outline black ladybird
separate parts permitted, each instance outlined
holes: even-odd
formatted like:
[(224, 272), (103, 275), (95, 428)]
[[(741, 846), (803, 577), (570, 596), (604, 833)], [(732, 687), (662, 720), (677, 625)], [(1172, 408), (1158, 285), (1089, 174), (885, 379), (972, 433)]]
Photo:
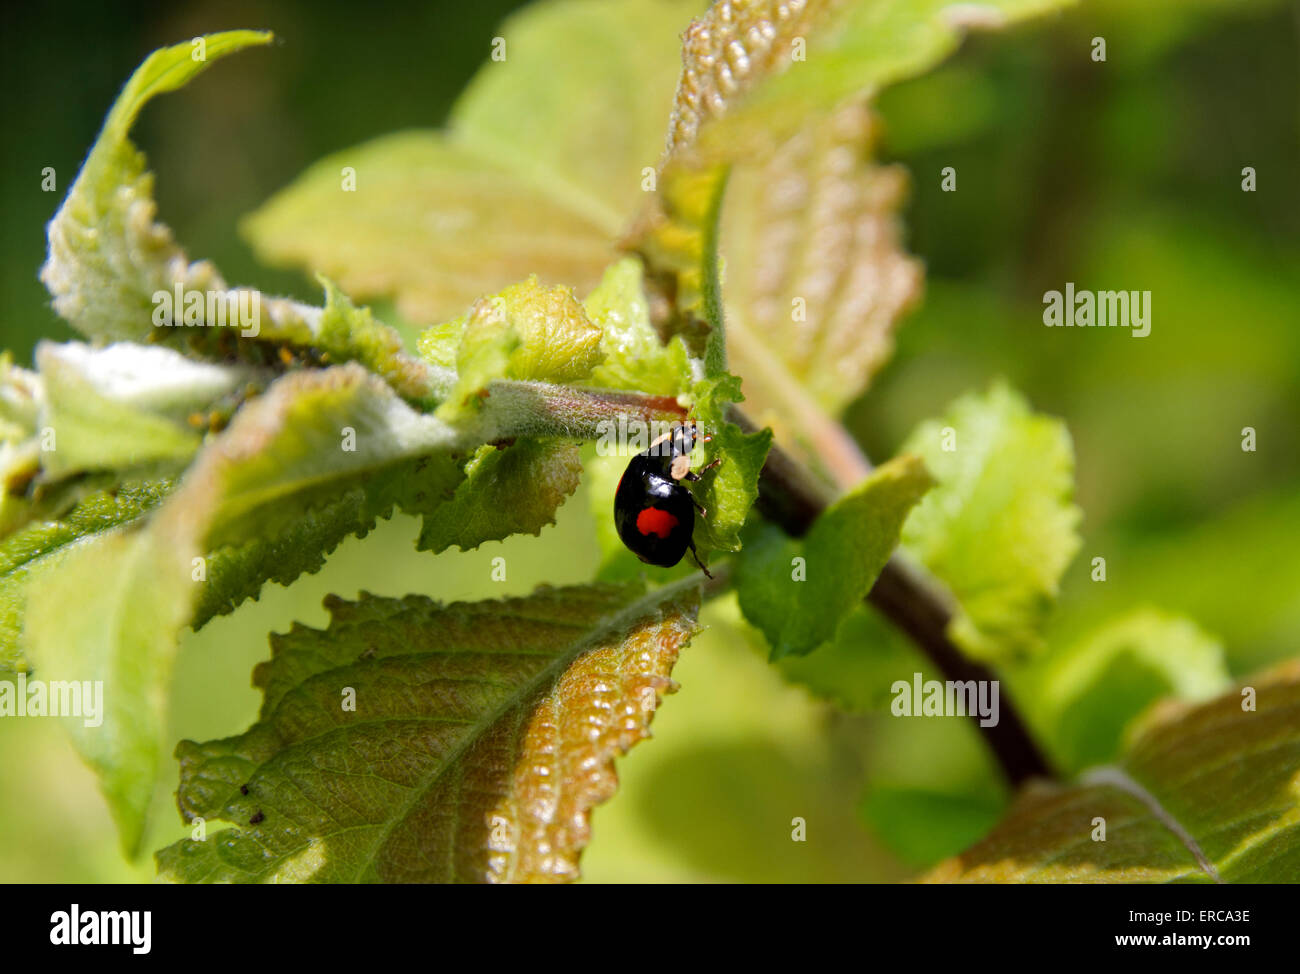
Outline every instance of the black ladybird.
[[(663, 567), (675, 566), (689, 549), (706, 576), (712, 577), (696, 553), (692, 539), (696, 510), (704, 517), (707, 512), (696, 501), (683, 481), (698, 481), (701, 475), (690, 470), (689, 456), (695, 444), (696, 432), (692, 424), (682, 424), (675, 427), (647, 450), (632, 458), (619, 483), (615, 496), (614, 515), (616, 528), (623, 543), (644, 562)], [(718, 458), (702, 469), (707, 469), (721, 462)]]

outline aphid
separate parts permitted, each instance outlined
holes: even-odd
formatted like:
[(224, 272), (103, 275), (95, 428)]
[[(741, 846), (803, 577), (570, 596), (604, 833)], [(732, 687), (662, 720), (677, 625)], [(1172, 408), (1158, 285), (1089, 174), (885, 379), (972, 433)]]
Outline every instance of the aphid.
[[(696, 510), (702, 517), (708, 515), (682, 481), (700, 481), (700, 474), (690, 470), (690, 455), (696, 440), (695, 427), (689, 423), (676, 426), (643, 452), (632, 458), (620, 481), (615, 495), (614, 516), (616, 528), (623, 543), (644, 562), (664, 567), (676, 566), (688, 549), (705, 575), (712, 577), (698, 556), (692, 540)], [(706, 470), (719, 464), (719, 457), (701, 469)]]
[(265, 817), (264, 813), (259, 809), (249, 820), (249, 825), (256, 825), (263, 821)]

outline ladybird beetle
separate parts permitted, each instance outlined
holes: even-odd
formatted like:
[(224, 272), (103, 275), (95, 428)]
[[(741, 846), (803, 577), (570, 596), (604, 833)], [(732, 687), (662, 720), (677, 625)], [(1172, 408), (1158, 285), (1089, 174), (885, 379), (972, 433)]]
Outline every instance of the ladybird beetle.
[[(663, 567), (676, 566), (688, 549), (706, 576), (712, 577), (696, 552), (693, 542), (695, 511), (706, 517), (706, 512), (682, 481), (698, 481), (701, 474), (691, 471), (689, 456), (697, 439), (693, 424), (676, 425), (646, 450), (631, 459), (620, 481), (615, 495), (614, 516), (617, 531), (624, 544), (644, 562)], [(701, 469), (706, 470), (719, 464), (719, 457)]]

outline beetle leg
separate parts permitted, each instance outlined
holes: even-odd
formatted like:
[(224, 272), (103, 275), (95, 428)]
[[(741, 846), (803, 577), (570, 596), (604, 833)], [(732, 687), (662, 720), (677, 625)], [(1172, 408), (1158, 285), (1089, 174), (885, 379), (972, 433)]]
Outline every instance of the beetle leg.
[(717, 467), (724, 461), (720, 456), (702, 467), (697, 471), (689, 471), (683, 474), (679, 479), (685, 480), (693, 482), (701, 480), (701, 473)]
[(692, 541), (689, 546), (691, 552), (694, 559), (701, 570), (707, 578), (712, 579), (712, 575), (699, 557), (694, 545)]

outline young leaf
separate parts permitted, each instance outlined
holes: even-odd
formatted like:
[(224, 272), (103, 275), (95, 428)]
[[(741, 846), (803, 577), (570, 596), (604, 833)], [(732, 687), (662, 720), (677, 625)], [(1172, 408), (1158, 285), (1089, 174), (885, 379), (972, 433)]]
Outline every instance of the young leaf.
[(479, 299), (464, 317), (427, 331), (420, 339), (420, 350), (434, 365), (442, 367), (453, 355), (457, 380), (437, 415), (451, 421), (481, 405), (489, 381), (502, 378), (567, 383), (587, 379), (601, 360), (602, 333), (567, 287), (544, 288), (535, 276), (504, 289), (499, 295)]
[[(282, 536), (338, 491), (353, 487), (365, 475), (380, 483), (404, 461), (441, 448), (451, 473), (460, 472), (448, 453), (458, 434), (435, 419), (417, 414), (384, 383), (356, 364), (289, 374), (240, 410), (229, 428), (206, 447), (179, 487), (142, 530), (119, 530), (79, 546), (42, 573), (40, 587), (28, 586), (24, 639), (31, 662), (57, 679), (102, 679), (111, 690), (100, 728), (69, 723), (77, 748), (96, 771), (129, 854), (137, 848), (152, 793), (177, 634), (190, 619), (208, 568), (203, 557), (211, 548)], [(286, 568), (259, 560), (258, 567), (270, 573)], [(68, 605), (84, 607), (70, 624)]]
[(183, 526), (193, 542), (219, 544), (240, 543), (296, 521), (317, 503), (365, 478), (378, 476), (386, 469), (416, 457), (474, 450), (480, 443), (472, 429), (455, 427), (412, 409), (379, 379), (354, 363), (327, 369), (295, 372), (280, 378), (264, 394), (245, 405), (224, 433), (212, 441), (198, 457), (169, 507), (176, 512), (177, 527)]
[[(614, 254), (613, 244), (644, 195), (643, 183), (661, 156), (663, 123), (672, 104), (683, 26), (703, 5), (702, 0), (556, 0), (531, 5), (508, 21), (502, 32), (502, 56), (486, 63), (454, 108), (446, 132), (405, 132), (346, 150), (320, 162), (261, 208), (244, 225), (261, 258), (271, 263), (302, 265), (330, 275), (356, 296), (395, 296), (401, 314), (416, 322), (436, 322), (458, 316), (472, 301), (536, 272), (546, 284), (566, 284), (583, 294), (596, 285)], [(340, 193), (340, 174), (346, 166), (356, 171), (356, 192)]]
[[(96, 734), (77, 733), (77, 744), (99, 773), (129, 849), (138, 841), (149, 796), (177, 632), (193, 619), (197, 624), (253, 595), (269, 577), (287, 584), (298, 572), (318, 569), (323, 554), (350, 533), (363, 533), (394, 507), (428, 516), (455, 497), (466, 457), (486, 442), (559, 431), (535, 402), (536, 388), (524, 383), (492, 388), (487, 404), (468, 425), (454, 426), (413, 409), (380, 379), (354, 363), (323, 370), (302, 370), (282, 377), (239, 410), (228, 428), (201, 451), (180, 485), (142, 531), (115, 536), (54, 566), (38, 592), (27, 591), (31, 605), (25, 637), (34, 664), (80, 679), (78, 667), (104, 674), (115, 690), (103, 727)], [(526, 505), (514, 524), (534, 531), (552, 518), (558, 490), (529, 496), (534, 484), (516, 476), (498, 484), (497, 498)], [(456, 542), (472, 548), (476, 529), (500, 538), (501, 524), (480, 519), (459, 526)], [(95, 586), (95, 607), (70, 634), (62, 616)], [(594, 436), (595, 418), (574, 424), (575, 435)], [(99, 586), (99, 577), (112, 577), (114, 585)]]
[(248, 362), (280, 365), (268, 344), (303, 350), (325, 362), (359, 361), (388, 380), (399, 393), (413, 400), (428, 398), (430, 378), (424, 365), (402, 351), (400, 335), (353, 308), (328, 285), (325, 310), (278, 298), (263, 298), (260, 292), (230, 289), (214, 266), (204, 260), (191, 263), (166, 226), (156, 223), (151, 174), (145, 171), (145, 158), (128, 139), (129, 131), (142, 108), (153, 96), (177, 89), (218, 60), (247, 46), (268, 44), (273, 36), (267, 32), (232, 31), (205, 36), (205, 58), (195, 58), (191, 41), (155, 51), (133, 74), (112, 108), (94, 147), (48, 228), (49, 255), (40, 275), (53, 297), (55, 310), (85, 335), (98, 341), (164, 342), (187, 352), (226, 361), (236, 354)]
[(21, 650), (27, 587), (41, 581), (75, 546), (92, 546), (96, 538), (117, 527), (140, 518), (159, 504), (172, 486), (169, 480), (126, 485), (120, 488), (90, 494), (59, 519), (30, 524), (0, 542), (0, 671), (26, 669)]
[(200, 841), (184, 840), (157, 854), (162, 878), (182, 882), (553, 882), (578, 878), (578, 859), (589, 838), (591, 810), (618, 788), (612, 761), (644, 737), (661, 694), (674, 688), (669, 676), (679, 651), (695, 630), (699, 585), (690, 580), (644, 595), (637, 586), (592, 586), (540, 590), (530, 597), (443, 606), (426, 598), (327, 600), (332, 622), (324, 632), (297, 626), (286, 636), (272, 636), (273, 658), (254, 673), (265, 695), (259, 721), (242, 736), (201, 744), (181, 742), (178, 802), (185, 819), (224, 820), (238, 825)]
[(701, 380), (695, 387), (696, 400), (691, 414), (712, 437), (712, 441), (697, 448), (705, 460), (700, 467), (720, 457), (723, 463), (703, 475), (693, 492), (697, 500), (707, 510), (707, 515), (696, 519), (695, 542), (700, 551), (738, 551), (741, 547), (740, 531), (758, 496), (758, 480), (772, 442), (772, 432), (766, 429), (750, 434), (743, 433), (739, 427), (725, 420), (727, 405), (741, 398), (738, 379), (728, 374), (720, 378)]
[(266, 581), (288, 585), (301, 575), (314, 573), (322, 567), (326, 558), (346, 537), (365, 537), (378, 521), (390, 517), (395, 507), (411, 513), (432, 512), (448, 501), (465, 476), (459, 464), (445, 456), (429, 456), (398, 463), (376, 476), (364, 476), (301, 512), (299, 517), (276, 530), (268, 530), (241, 541), (214, 546), (206, 555), (206, 582), (200, 587), (190, 624), (196, 631), (216, 616), (234, 611), (247, 599), (256, 599)]
[(642, 262), (634, 258), (625, 258), (608, 267), (598, 287), (583, 301), (588, 317), (602, 330), (600, 348), (604, 358), (590, 375), (589, 384), (598, 387), (636, 391), (659, 395), (678, 396), (690, 389), (692, 378), (688, 353), (680, 336), (675, 337), (665, 346), (651, 321), (649, 307), (644, 288)]
[(683, 69), (668, 135), (669, 154), (697, 168), (762, 156), (803, 127), (809, 118), (823, 115), (850, 100), (870, 95), (881, 86), (920, 74), (950, 54), (967, 30), (1000, 28), (1021, 20), (1069, 5), (1069, 0), (984, 0), (977, 4), (955, 4), (948, 0), (812, 0), (799, 4), (762, 0), (722, 0), (690, 25), (684, 40)]
[(1006, 807), (1006, 800), (999, 795), (961, 790), (934, 790), (882, 784), (868, 789), (860, 805), (861, 815), (870, 828), (905, 862), (915, 867), (929, 866), (966, 847), (989, 831), (999, 820)]
[(718, 230), (726, 173), (720, 169), (702, 173), (678, 172), (664, 174), (672, 186), (662, 186), (657, 206), (635, 234), (641, 250), (661, 275), (665, 270), (676, 278), (673, 293), (674, 313), (682, 318), (685, 329), (704, 327), (703, 377), (694, 384), (692, 417), (712, 438), (700, 451), (708, 463), (721, 458), (721, 466), (708, 473), (692, 493), (709, 514), (696, 520), (695, 543), (699, 551), (737, 551), (741, 548), (740, 530), (757, 497), (758, 478), (773, 438), (769, 429), (746, 435), (726, 418), (729, 405), (743, 400), (739, 378), (729, 373), (718, 247)]
[(844, 617), (830, 642), (809, 655), (788, 655), (778, 661), (777, 668), (787, 680), (806, 688), (817, 697), (833, 702), (838, 709), (851, 713), (873, 713), (887, 710), (893, 696), (892, 685), (899, 680), (910, 681), (914, 673), (927, 670), (930, 666), (914, 645), (869, 605), (859, 603)]
[(199, 448), (204, 433), (223, 424), (246, 396), (255, 394), (274, 373), (242, 364), (197, 363), (170, 349), (121, 343), (98, 349), (84, 344), (41, 342), (36, 349), (37, 374), (7, 366), (0, 383), (0, 470), (5, 486), (0, 512), (0, 538), (36, 522), (61, 519), (83, 497), (133, 481), (162, 478), (178, 471)]
[(877, 469), (867, 480), (827, 509), (816, 521), (804, 540), (789, 539), (766, 525), (744, 550), (737, 569), (737, 586), (741, 608), (749, 622), (763, 631), (771, 647), (773, 659), (808, 653), (834, 636), (838, 627), (866, 595), (898, 543), (904, 518), (933, 483), (919, 458), (904, 455)]
[(156, 780), (166, 696), (175, 650), (176, 634), (187, 620), (193, 584), (187, 550), (171, 545), (160, 532), (119, 528), (96, 537), (92, 543), (74, 545), (47, 571), (41, 571), (40, 585), (28, 585), (24, 640), (29, 659), (45, 680), (99, 684), (105, 690), (99, 722), (73, 718), (64, 722), (79, 753), (97, 775), (127, 856), (137, 854)]
[(0, 352), (0, 442), (7, 444), (16, 443), (33, 436), (37, 430), (39, 412), (43, 397), (42, 385), (35, 373), (14, 365), (11, 352)]
[(891, 354), (893, 328), (921, 296), (922, 266), (903, 252), (898, 211), (906, 193), (906, 173), (901, 167), (873, 165), (869, 159), (877, 123), (864, 105), (851, 104), (805, 126), (761, 165), (732, 167), (723, 217), (721, 247), (727, 269), (728, 343), (736, 369), (743, 376), (747, 410), (755, 421), (772, 423), (781, 443), (814, 445), (835, 416), (864, 391), (869, 379)]
[(1005, 659), (1037, 650), (1042, 645), (1039, 631), (1056, 596), (1060, 577), (1080, 545), (1076, 530), (1081, 513), (1073, 503), (1073, 450), (1063, 422), (1033, 412), (1022, 397), (1000, 382), (983, 395), (969, 395), (957, 401), (944, 418), (921, 423), (901, 449), (921, 456), (939, 484), (908, 519), (903, 532), (903, 545), (951, 588), (962, 609), (951, 625), (951, 636), (970, 654), (987, 659)]
[(210, 264), (190, 265), (166, 228), (153, 223), (152, 178), (144, 171), (144, 159), (127, 137), (142, 107), (155, 95), (175, 90), (224, 57), (249, 46), (270, 43), (271, 35), (265, 32), (233, 31), (204, 37), (206, 57), (192, 58), (193, 46), (188, 42), (154, 52), (135, 72), (118, 97), (97, 140), (61, 208), (48, 226), (49, 255), (41, 276), (53, 296), (56, 311), (85, 334), (97, 339), (139, 340), (150, 334), (154, 292), (169, 291), (178, 279), (188, 290), (224, 290)]
[[(818, 457), (844, 486), (859, 479), (866, 462), (831, 417), (857, 396), (890, 350), (892, 328), (920, 294), (920, 267), (902, 253), (895, 213), (903, 191), (900, 171), (862, 165), (870, 140), (871, 119), (861, 102), (881, 85), (920, 73), (949, 54), (966, 28), (996, 27), (1063, 4), (1065, 0), (997, 0), (977, 5), (889, 0), (788, 4), (759, 0), (721, 0), (691, 24), (684, 38), (683, 66), (656, 195), (630, 236), (659, 279), (667, 276), (678, 311), (689, 319), (709, 284), (709, 264), (698, 261), (707, 234), (718, 232), (705, 213), (730, 170), (730, 194), (722, 234), (728, 269), (729, 334), (725, 340), (758, 421), (774, 424), (783, 443), (809, 461)], [(713, 342), (722, 343), (721, 310), (708, 316)]]
[(38, 476), (41, 468), (42, 440), (38, 435), (40, 413), (44, 403), (44, 384), (36, 373), (12, 364), (12, 355), (6, 351), (0, 354), (0, 538), (4, 538), (34, 516), (36, 507), (29, 493), (29, 487)]
[(1189, 620), (1144, 607), (1105, 623), (1072, 645), (1047, 655), (1035, 674), (1025, 677), (1025, 691), (1017, 694), (1037, 711), (1059, 765), (1075, 770), (1113, 759), (1120, 753), (1124, 729), (1148, 706), (1164, 696), (1199, 702), (1227, 689), (1229, 677), (1222, 646)]
[(426, 514), (417, 547), (440, 552), (454, 545), (468, 551), (487, 541), (500, 540), (516, 533), (540, 534), (542, 527), (554, 523), (556, 509), (577, 489), (582, 468), (576, 444), (556, 443), (528, 438), (505, 447), (483, 446), (466, 466), (466, 479), (457, 487), (454, 498)]
[(1166, 703), (1155, 708), (1137, 733), (1120, 766), (1098, 769), (1073, 786), (1042, 786), (1025, 792), (1001, 825), (969, 850), (939, 866), (925, 878), (930, 882), (1282, 882), (1294, 879), (1300, 866), (1300, 809), (1293, 782), (1300, 771), (1300, 664), (1293, 660), (1249, 682), (1248, 688), (1202, 703)]
[(224, 399), (230, 413), (239, 395), (252, 383), (266, 380), (265, 372), (246, 366), (195, 362), (170, 349), (119, 343), (98, 350), (76, 342), (61, 344), (41, 342), (35, 356), (45, 392), (40, 422), (44, 434), (54, 436), (54, 447), (42, 452), (42, 474), (53, 479), (84, 471), (176, 470), (185, 465), (201, 444), (201, 432), (190, 419), (199, 416), (205, 433), (210, 410)]

